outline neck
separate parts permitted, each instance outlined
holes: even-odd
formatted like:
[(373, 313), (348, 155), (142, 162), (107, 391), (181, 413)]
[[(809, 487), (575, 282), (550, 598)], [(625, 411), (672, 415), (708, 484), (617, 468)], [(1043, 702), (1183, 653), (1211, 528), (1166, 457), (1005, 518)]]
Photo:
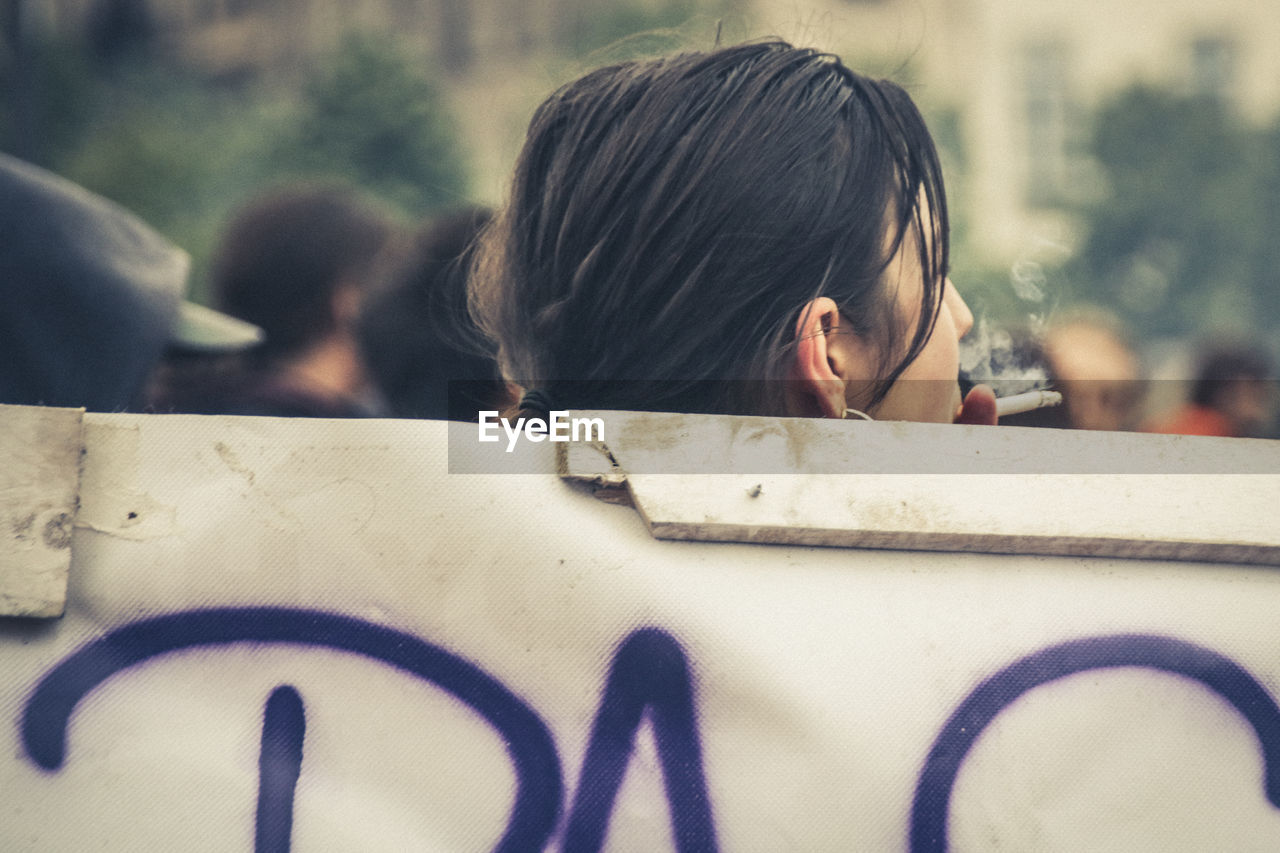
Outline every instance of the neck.
[(280, 371), (289, 383), (309, 392), (332, 399), (358, 396), (365, 388), (366, 380), (353, 343), (341, 334), (336, 334), (319, 343), (288, 363)]

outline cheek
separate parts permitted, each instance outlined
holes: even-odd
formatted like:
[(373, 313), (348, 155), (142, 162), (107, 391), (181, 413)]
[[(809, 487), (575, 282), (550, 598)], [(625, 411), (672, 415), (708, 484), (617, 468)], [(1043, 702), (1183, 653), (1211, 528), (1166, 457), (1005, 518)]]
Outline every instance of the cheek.
[(900, 376), (880, 406), (870, 413), (877, 419), (951, 423), (961, 402), (958, 383), (958, 344), (955, 327), (950, 316), (945, 310), (940, 316), (933, 335), (918, 357)]
[(944, 304), (932, 335), (919, 356), (902, 375), (902, 378), (929, 380), (957, 381), (959, 372), (959, 350), (958, 335), (952, 314)]

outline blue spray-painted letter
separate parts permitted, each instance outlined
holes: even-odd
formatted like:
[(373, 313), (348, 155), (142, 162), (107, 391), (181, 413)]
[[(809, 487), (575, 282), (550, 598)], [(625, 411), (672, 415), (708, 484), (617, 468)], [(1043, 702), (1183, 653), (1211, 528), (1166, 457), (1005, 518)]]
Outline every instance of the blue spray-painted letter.
[[(503, 738), (517, 773), (517, 794), (507, 827), (495, 850), (508, 853), (542, 850), (554, 829), (562, 800), (562, 772), (552, 737), (539, 716), (498, 681), (473, 664), (428, 642), (395, 630), (335, 614), (282, 608), (238, 608), (189, 611), (139, 621), (115, 630), (69, 656), (42, 679), (23, 710), (22, 737), (27, 752), (37, 765), (56, 771), (64, 761), (67, 726), (76, 705), (89, 692), (116, 673), (159, 655), (187, 648), (236, 643), (280, 643), (329, 648), (362, 655), (390, 665), (433, 684), (470, 706)], [(269, 702), (264, 721), (263, 761), (272, 755), (285, 762), (264, 771), (263, 785), (275, 786), (266, 794), (283, 796), (293, 749), (301, 762), (301, 698), (277, 691)], [(275, 845), (287, 844), (287, 826), (257, 827), (260, 846), (264, 829)], [(268, 818), (280, 811), (267, 805)]]

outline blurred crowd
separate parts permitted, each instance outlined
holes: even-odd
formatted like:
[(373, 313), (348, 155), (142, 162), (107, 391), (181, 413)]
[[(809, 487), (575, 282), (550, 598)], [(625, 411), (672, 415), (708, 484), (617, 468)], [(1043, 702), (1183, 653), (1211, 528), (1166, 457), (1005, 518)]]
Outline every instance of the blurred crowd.
[(1063, 394), (1063, 405), (1002, 419), (1005, 424), (1073, 429), (1146, 432), (1227, 437), (1277, 438), (1277, 379), (1271, 356), (1260, 343), (1231, 337), (1207, 337), (1151, 366), (1147, 364), (1128, 331), (1113, 314), (1094, 308), (1079, 308), (1063, 312), (1036, 337), (1027, 337), (1022, 363), (1043, 371), (1045, 386)]
[(268, 189), (235, 213), (222, 233), (212, 270), (212, 307), (187, 301), (188, 256), (126, 210), (55, 175), (6, 155), (0, 155), (0, 229), (6, 237), (0, 250), (0, 271), (11, 293), (2, 313), (0, 403), (81, 407), (99, 411), (318, 417), (385, 417), (474, 419), (478, 410), (506, 408), (511, 393), (497, 371), (493, 348), (468, 319), (465, 286), (471, 244), (491, 214), (483, 208), (462, 207), (410, 228), (355, 188), (339, 184), (298, 184)]
[[(268, 189), (227, 221), (211, 269), (211, 309), (185, 300), (189, 273), (187, 255), (127, 211), (33, 165), (1, 154), (0, 270), (11, 295), (0, 317), (0, 403), (73, 406), (102, 411), (320, 417), (379, 417), (475, 420), (479, 410), (511, 410), (522, 390), (499, 375), (494, 345), (478, 332), (468, 313), (467, 278), (473, 245), (492, 214), (482, 207), (460, 207), (408, 228), (352, 186), (294, 185)], [(1118, 319), (1095, 309), (1068, 310), (1037, 334), (1020, 337), (1021, 363), (1043, 373), (1042, 385), (1062, 392), (1063, 405), (1005, 418), (1002, 423), (1024, 426), (1277, 438), (1276, 369), (1265, 348), (1245, 340), (1206, 340), (1183, 355), (1183, 364), (1149, 365)]]

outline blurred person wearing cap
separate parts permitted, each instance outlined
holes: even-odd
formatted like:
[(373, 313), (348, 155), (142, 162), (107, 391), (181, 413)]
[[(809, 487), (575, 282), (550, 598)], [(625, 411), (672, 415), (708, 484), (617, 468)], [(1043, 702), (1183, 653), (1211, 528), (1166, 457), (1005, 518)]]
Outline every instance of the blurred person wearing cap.
[(243, 356), (219, 359), (179, 357), (168, 361), (151, 400), (154, 411), (292, 417), (361, 417), (380, 413), (357, 345), (355, 328), (363, 295), (382, 254), (399, 232), (391, 219), (349, 187), (334, 185), (295, 185), (269, 191), (245, 205), (230, 220), (215, 252), (211, 282), (215, 303), (222, 311), (264, 329), (265, 340)]
[(119, 411), (141, 406), (146, 383), (163, 354), (170, 348), (209, 354), (242, 351), (262, 341), (263, 330), (185, 300), (190, 257), (128, 211), (70, 181), (18, 159), (0, 153), (0, 286), (5, 297), (0, 312), (0, 403), (78, 407), (94, 411)]

